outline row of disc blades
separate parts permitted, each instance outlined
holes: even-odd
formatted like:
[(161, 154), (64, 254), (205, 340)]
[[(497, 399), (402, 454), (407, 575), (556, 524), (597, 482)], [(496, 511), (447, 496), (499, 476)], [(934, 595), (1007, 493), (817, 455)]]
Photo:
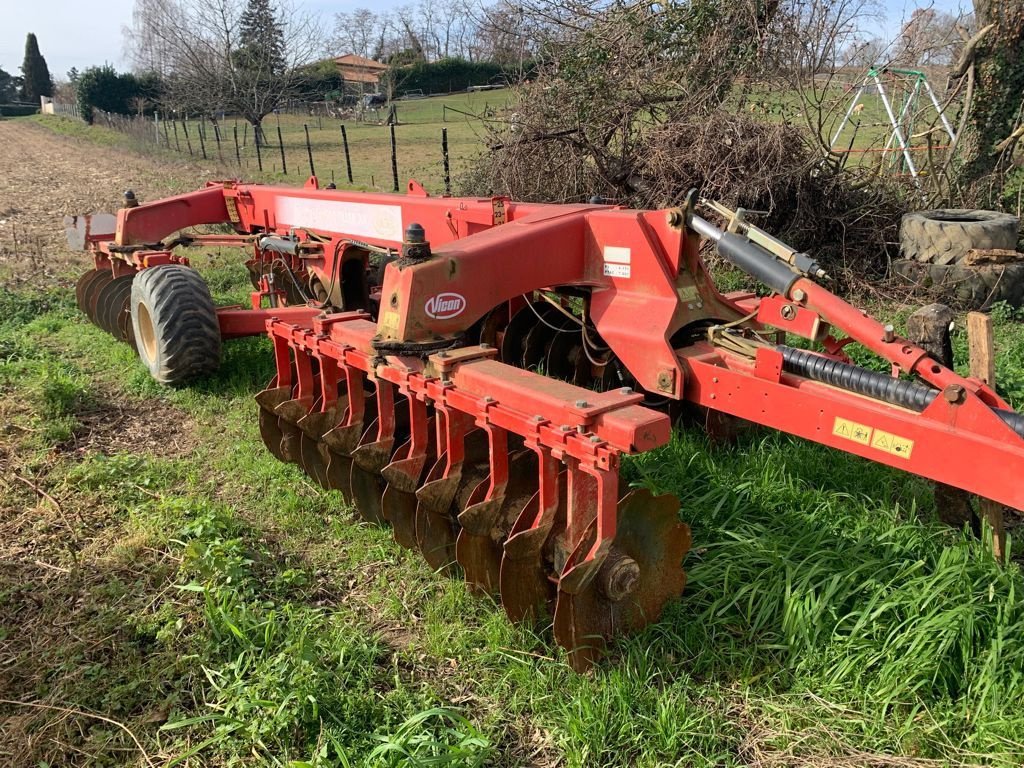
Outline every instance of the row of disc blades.
[[(320, 485), (339, 491), (366, 522), (391, 525), (397, 544), (420, 552), (431, 568), (455, 574), (461, 572), (473, 591), (497, 598), (513, 621), (552, 621), (556, 641), (568, 650), (568, 660), (577, 671), (586, 669), (602, 654), (609, 638), (638, 630), (659, 617), (665, 604), (682, 592), (686, 577), (681, 564), (690, 544), (689, 529), (679, 521), (679, 502), (674, 496), (655, 496), (646, 490), (632, 490), (621, 499), (617, 511), (617, 533), (611, 548), (597, 567), (575, 569), (576, 576), (586, 572), (586, 578), (564, 578), (591, 550), (597, 534), (593, 510), (577, 541), (567, 541), (567, 471), (559, 476), (559, 504), (541, 514), (538, 455), (510, 439), (507, 483), (502, 494), (486, 501), (490, 480), (488, 433), (471, 425), (464, 436), (465, 457), (460, 467), (444, 476), (449, 462), (434, 438), (434, 415), (429, 416), (427, 453), (409, 473), (410, 450), (409, 403), (402, 397), (395, 398), (395, 436), (382, 457), (377, 438), (377, 403), (372, 391), (364, 393), (364, 431), (357, 443), (340, 433), (349, 399), (342, 391), (333, 407), (325, 410), (318, 401), (300, 403), (288, 387), (278, 387), (275, 381), (257, 396), (261, 437), (274, 457), (297, 464)], [(597, 497), (586, 476), (578, 475), (574, 498)]]
[(76, 283), (76, 301), (79, 308), (90, 320), (93, 324), (105, 330), (119, 340), (134, 345), (135, 341), (130, 310), (130, 297), (134, 274), (115, 277), (109, 269), (93, 269), (84, 273)]

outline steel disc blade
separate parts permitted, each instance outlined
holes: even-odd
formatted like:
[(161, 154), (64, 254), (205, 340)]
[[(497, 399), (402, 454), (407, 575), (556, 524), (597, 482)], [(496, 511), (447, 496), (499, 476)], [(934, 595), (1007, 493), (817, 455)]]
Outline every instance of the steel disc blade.
[(456, 544), (456, 558), (463, 570), (466, 581), (476, 590), (493, 595), (498, 594), (500, 587), (500, 570), (505, 541), (518, 514), (536, 493), (538, 475), (536, 453), (526, 449), (510, 456), (508, 480), (503, 497), (493, 502), (480, 502), (464, 510), (459, 516), (460, 530)]
[(555, 335), (548, 347), (545, 360), (546, 371), (547, 375), (570, 382), (574, 379), (578, 365), (579, 358), (583, 355), (581, 334), (577, 333), (560, 333)]
[[(386, 522), (382, 509), (382, 498), (386, 484), (379, 472), (368, 471), (353, 461), (351, 466), (350, 479), (353, 502), (360, 517), (368, 522), (382, 526)], [(369, 425), (364, 433), (361, 443), (370, 442), (378, 430), (378, 422), (375, 418)]]
[(271, 454), (281, 461), (288, 461), (281, 447), (283, 436), (280, 426), (280, 421), (275, 411), (277, 405), (291, 397), (291, 387), (277, 387), (277, 377), (275, 376), (271, 381), (267, 388), (258, 393), (255, 398), (259, 406), (258, 411), (258, 420), (261, 438)]
[(113, 280), (112, 274), (106, 270), (101, 270), (95, 279), (91, 280), (86, 287), (83, 294), (83, 301), (86, 314), (92, 323), (98, 325), (96, 314), (98, 297), (100, 292), (107, 284)]
[(326, 464), (319, 448), (319, 443), (307, 434), (302, 433), (299, 441), (300, 451), (300, 465), (304, 472), (314, 480), (320, 486), (327, 488), (327, 471)]
[(90, 269), (83, 273), (77, 281), (75, 289), (76, 299), (76, 303), (79, 309), (84, 313), (86, 312), (85, 293), (90, 282), (95, 279), (100, 274), (100, 270)]
[(565, 500), (566, 472), (559, 475), (559, 505), (550, 511), (534, 526), (540, 507), (540, 493), (536, 493), (521, 510), (512, 528), (512, 533), (504, 544), (500, 572), (500, 594), (503, 607), (512, 621), (535, 623), (550, 615), (554, 608), (556, 574), (553, 567), (550, 549), (551, 540), (562, 532), (565, 526)]
[(527, 336), (534, 327), (541, 323), (541, 318), (550, 322), (555, 315), (559, 315), (558, 311), (546, 301), (541, 301), (525, 307), (515, 314), (505, 328), (500, 351), (502, 361), (517, 366), (523, 366), (523, 358)]
[[(486, 475), (488, 463), (488, 440), (484, 430), (474, 429), (466, 434), (463, 465), (459, 474), (450, 478), (457, 481), (448, 505), (437, 506), (425, 502), (423, 493), (417, 493), (416, 528), (417, 544), (427, 563), (436, 570), (449, 569), (455, 564), (455, 546), (459, 529), (457, 517), (459, 512), (468, 501), (470, 495)], [(442, 480), (447, 460), (446, 454), (441, 454), (425, 480), (424, 486)]]
[[(402, 491), (392, 483), (388, 483), (382, 498), (382, 512), (386, 520), (391, 524), (395, 541), (401, 546), (410, 549), (417, 548), (416, 530), (416, 518), (417, 500), (415, 492)], [(424, 481), (434, 463), (435, 441), (429, 440), (427, 453), (417, 486)], [(411, 441), (406, 441), (395, 452), (392, 462), (404, 461), (409, 457), (412, 445)], [(432, 418), (429, 422), (428, 434), (433, 434), (433, 423)]]
[(542, 322), (537, 322), (527, 335), (523, 344), (523, 367), (547, 374), (545, 368), (548, 349), (554, 339), (560, 336), (578, 337), (578, 335), (571, 330), (578, 325), (561, 313), (550, 304), (545, 302), (544, 306), (548, 307), (554, 312)]
[[(678, 519), (679, 502), (673, 495), (654, 496), (645, 489), (630, 492), (619, 504), (616, 535), (609, 553), (593, 577), (574, 593), (559, 588), (554, 619), (555, 640), (568, 651), (570, 664), (576, 671), (584, 671), (602, 656), (609, 639), (637, 631), (659, 619), (666, 603), (682, 594), (686, 579), (682, 563), (690, 544), (690, 529)], [(570, 563), (579, 561), (592, 545), (596, 535), (596, 521), (590, 527), (570, 559)]]
[(327, 448), (324, 444), (320, 444), (319, 448), (322, 454), (326, 454), (326, 487), (340, 492), (347, 504), (352, 505), (354, 501), (351, 483), (352, 462), (351, 457), (341, 454)]
[(118, 320), (120, 315), (127, 308), (134, 275), (129, 275), (116, 278), (105, 285), (100, 291), (97, 297), (97, 325), (115, 337), (118, 333)]

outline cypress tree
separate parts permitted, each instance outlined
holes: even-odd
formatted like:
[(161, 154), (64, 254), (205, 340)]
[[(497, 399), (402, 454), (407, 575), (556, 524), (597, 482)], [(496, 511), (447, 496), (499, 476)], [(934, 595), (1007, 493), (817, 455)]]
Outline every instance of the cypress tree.
[(39, 96), (52, 96), (53, 90), (53, 84), (45, 58), (41, 55), (35, 33), (28, 33), (26, 40), (24, 61), (21, 68), (23, 77), (22, 97), (25, 101), (39, 103)]

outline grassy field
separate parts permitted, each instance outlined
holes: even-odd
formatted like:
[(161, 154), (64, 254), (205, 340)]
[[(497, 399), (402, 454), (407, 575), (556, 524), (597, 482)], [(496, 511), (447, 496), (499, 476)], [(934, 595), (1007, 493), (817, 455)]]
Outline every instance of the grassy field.
[[(259, 441), (252, 397), (271, 375), (271, 350), (263, 338), (229, 343), (221, 374), (187, 389), (167, 390), (153, 383), (132, 352), (80, 318), (67, 291), (3, 293), (0, 309), (0, 384), (4, 412), (3, 449), (9, 469), (0, 493), (5, 540), (23, 547), (4, 567), (2, 627), (6, 684), (73, 713), (5, 707), (4, 744), (48, 765), (143, 765), (142, 749), (153, 765), (409, 766), (414, 765), (895, 765), (1020, 764), (1024, 724), (1024, 580), (1016, 563), (1001, 568), (977, 540), (934, 523), (930, 486), (906, 475), (777, 434), (755, 431), (730, 448), (711, 446), (700, 434), (680, 432), (666, 448), (625, 462), (626, 480), (677, 494), (694, 533), (687, 592), (655, 626), (615, 645), (606, 663), (590, 676), (573, 675), (547, 633), (509, 626), (499, 606), (470, 596), (462, 583), (432, 574), (418, 556), (398, 548), (387, 531), (356, 522), (337, 494), (318, 489), (294, 467), (273, 460)], [(998, 314), (998, 341), (1008, 376), (1024, 377), (1024, 335), (1011, 312)], [(243, 301), (247, 288), (239, 265), (201, 263), (219, 301)]]
[[(259, 170), (253, 132), (245, 123), (229, 117), (221, 124), (221, 146), (219, 156), (212, 126), (206, 126), (205, 148), (210, 167), (220, 166), (225, 173), (246, 178), (297, 183), (311, 175), (305, 137), (308, 128), (315, 169), (323, 185), (333, 180), (339, 187), (385, 191), (393, 190), (389, 127), (368, 118), (364, 121), (341, 121), (325, 117), (285, 114), (268, 116), (264, 122), (267, 146), (261, 146), (262, 174)], [(407, 180), (413, 177), (433, 193), (443, 193), (442, 129), (447, 128), (451, 174), (456, 177), (479, 152), (484, 131), (483, 118), (502, 108), (508, 99), (508, 92), (502, 90), (396, 101), (400, 124), (395, 128), (399, 183), (403, 189)], [(39, 115), (36, 119), (56, 131), (71, 136), (89, 136), (104, 144), (141, 147), (139, 142), (99, 126), (87, 126), (76, 120)], [(179, 122), (177, 139), (168, 127), (171, 150), (165, 154), (190, 157), (202, 161), (197, 122), (188, 121), (189, 138), (186, 142), (184, 126)], [(347, 132), (354, 183), (348, 184), (341, 132), (343, 123)], [(234, 137), (237, 130), (241, 171), (236, 158)], [(283, 165), (277, 129), (280, 128), (285, 157)], [(386, 118), (387, 109), (380, 109), (379, 120)], [(156, 151), (152, 143), (145, 149)]]

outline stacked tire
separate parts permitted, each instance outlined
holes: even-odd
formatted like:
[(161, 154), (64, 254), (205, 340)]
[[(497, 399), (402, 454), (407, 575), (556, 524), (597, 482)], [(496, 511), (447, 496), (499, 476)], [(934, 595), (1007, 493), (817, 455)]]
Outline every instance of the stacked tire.
[(909, 213), (902, 218), (900, 233), (902, 258), (892, 263), (895, 273), (923, 291), (966, 308), (985, 308), (1002, 301), (1018, 306), (1024, 305), (1024, 260), (1010, 260), (1002, 263), (972, 264), (967, 259), (969, 251), (1016, 251), (1019, 234), (1019, 219), (1009, 214), (985, 210), (939, 209)]

